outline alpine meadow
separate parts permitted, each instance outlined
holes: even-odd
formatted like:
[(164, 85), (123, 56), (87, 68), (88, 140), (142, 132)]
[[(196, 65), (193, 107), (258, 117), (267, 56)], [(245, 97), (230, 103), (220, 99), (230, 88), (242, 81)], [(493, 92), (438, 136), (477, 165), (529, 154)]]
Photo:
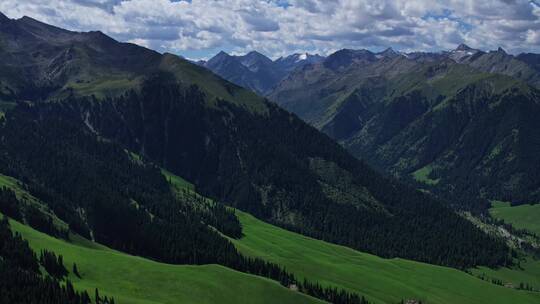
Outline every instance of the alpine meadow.
[(446, 1), (282, 0), (99, 0), (23, 1), (7, 0), (0, 2), (0, 303), (25, 304), (327, 303), (342, 304), (540, 304), (540, 36), (540, 3), (533, 0)]

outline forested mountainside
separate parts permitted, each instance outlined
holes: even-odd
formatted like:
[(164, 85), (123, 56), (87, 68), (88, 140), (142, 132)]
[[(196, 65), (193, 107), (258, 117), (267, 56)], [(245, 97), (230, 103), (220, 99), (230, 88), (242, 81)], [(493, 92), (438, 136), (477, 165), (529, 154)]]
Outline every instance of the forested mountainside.
[[(354, 155), (364, 160), (381, 171), (407, 179), (415, 179), (419, 186), (446, 197), (454, 206), (482, 212), (490, 206), (488, 200), (497, 199), (519, 203), (540, 201), (540, 179), (538, 175), (540, 162), (540, 137), (538, 133), (540, 109), (540, 90), (510, 76), (484, 72), (485, 68), (463, 63), (468, 60), (478, 62), (472, 59), (458, 56), (466, 46), (462, 46), (448, 55), (419, 54), (415, 57), (402, 55), (378, 58), (370, 52), (345, 50), (328, 57), (322, 64), (310, 66), (292, 73), (269, 97), (338, 141)], [(495, 53), (478, 53), (480, 57), (495, 56)]]
[[(202, 263), (213, 262), (244, 265), (228, 242), (204, 224), (204, 216), (187, 204), (177, 204), (166, 191), (167, 185), (156, 166), (163, 167), (194, 182), (199, 191), (274, 223), (292, 230), (387, 257), (401, 257), (458, 267), (477, 265), (503, 265), (511, 262), (510, 252), (504, 243), (487, 235), (428, 195), (409, 188), (392, 179), (385, 178), (351, 156), (329, 138), (285, 111), (189, 62), (169, 54), (162, 55), (134, 45), (119, 43), (99, 33), (74, 33), (49, 26), (28, 18), (3, 22), (1, 28), (3, 43), (9, 46), (3, 49), (10, 59), (1, 64), (25, 73), (20, 83), (3, 74), (3, 104), (7, 110), (2, 121), (2, 172), (23, 181), (65, 221), (78, 232), (115, 248), (172, 262)], [(219, 217), (231, 231), (222, 231), (233, 236), (238, 232), (233, 219), (223, 210), (208, 216)], [(126, 149), (148, 160), (141, 164), (131, 161)], [(133, 240), (142, 238), (157, 246), (146, 247)], [(23, 69), (13, 63), (29, 59)], [(127, 59), (111, 60), (120, 54), (128, 54)], [(113, 72), (121, 76), (115, 81), (109, 77)], [(40, 55), (32, 55), (39, 44)], [(140, 63), (133, 67), (126, 60)]]

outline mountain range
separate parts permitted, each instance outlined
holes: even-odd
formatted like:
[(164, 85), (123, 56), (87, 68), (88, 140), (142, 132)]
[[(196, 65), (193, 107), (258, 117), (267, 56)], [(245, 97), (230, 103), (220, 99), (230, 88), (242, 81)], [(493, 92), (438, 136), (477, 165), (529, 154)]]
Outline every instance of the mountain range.
[(538, 83), (540, 75), (537, 62), (540, 55), (534, 54), (509, 55), (503, 50), (485, 52), (461, 45), (454, 50), (436, 53), (399, 53), (389, 49), (381, 53), (374, 53), (367, 50), (339, 50), (320, 63), (292, 71), (267, 97), (340, 142), (354, 155), (365, 160), (381, 172), (418, 182), (420, 187), (446, 196), (452, 202), (459, 201), (471, 208), (485, 209), (490, 205), (488, 200), (498, 199), (521, 203), (540, 201), (540, 187), (538, 173), (540, 144), (535, 131), (539, 123), (535, 117), (540, 114)]
[(394, 59), (398, 57), (404, 57), (417, 62), (429, 62), (449, 59), (457, 63), (468, 65), (480, 71), (507, 75), (524, 81), (536, 87), (540, 86), (540, 79), (538, 75), (540, 71), (540, 55), (532, 53), (523, 53), (515, 56), (507, 53), (501, 48), (495, 51), (487, 52), (473, 48), (461, 43), (456, 49), (450, 51), (432, 52), (401, 52), (388, 48), (379, 52), (373, 52), (366, 50), (343, 49), (331, 54), (327, 58), (317, 54), (313, 55), (306, 53), (296, 53), (273, 61), (257, 51), (253, 51), (241, 56), (233, 56), (222, 51), (207, 61), (198, 61), (199, 65), (204, 66), (226, 79), (236, 84), (252, 90), (263, 95), (270, 95), (276, 86), (297, 68), (321, 63), (325, 60), (324, 66), (331, 69), (348, 68), (352, 63), (361, 61), (370, 62), (386, 59)]
[(253, 51), (245, 55), (239, 56), (230, 55), (222, 51), (207, 61), (199, 61), (197, 63), (211, 70), (218, 75), (240, 86), (250, 89), (259, 94), (263, 95), (270, 92), (286, 75), (295, 69), (310, 64), (319, 63), (325, 58), (318, 55), (313, 55), (306, 53), (300, 54), (296, 53), (285, 57), (281, 57), (273, 61), (259, 52)]

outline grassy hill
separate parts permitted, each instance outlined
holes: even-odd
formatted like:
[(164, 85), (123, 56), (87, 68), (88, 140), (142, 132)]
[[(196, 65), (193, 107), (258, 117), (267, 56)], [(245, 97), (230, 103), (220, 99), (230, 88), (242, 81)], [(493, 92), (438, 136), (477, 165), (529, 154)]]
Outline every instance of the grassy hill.
[(540, 293), (525, 292), (498, 286), (481, 280), (464, 272), (453, 269), (400, 259), (386, 259), (313, 239), (278, 228), (260, 221), (245, 213), (237, 212), (243, 226), (245, 237), (234, 243), (240, 251), (248, 255), (260, 257), (284, 266), (299, 277), (305, 276), (325, 284), (344, 288), (360, 293), (376, 303), (394, 303), (404, 299), (420, 299), (425, 303), (459, 303), (463, 304), (496, 303), (539, 303)]
[(531, 205), (525, 204), (527, 205), (512, 206), (508, 203), (498, 201), (492, 202), (492, 208), (489, 210), (491, 215), (496, 218), (504, 220), (507, 223), (512, 224), (515, 228), (524, 229), (531, 231), (540, 236), (540, 204)]
[(56, 239), (15, 221), (11, 221), (12, 228), (21, 233), (35, 251), (47, 249), (63, 255), (66, 267), (71, 270), (72, 263), (76, 263), (82, 279), (70, 274), (69, 278), (77, 289), (85, 289), (92, 295), (95, 288), (99, 288), (101, 294), (115, 297), (118, 303), (150, 304), (167, 303), (245, 303), (246, 299), (251, 303), (323, 303), (317, 300), (285, 288), (273, 281), (235, 271), (219, 265), (190, 266), (184, 265), (172, 265), (156, 262), (139, 257), (128, 255), (75, 236), (72, 243)]
[(528, 284), (536, 290), (540, 290), (540, 260), (528, 257), (520, 262), (519, 266), (508, 268), (491, 269), (486, 267), (479, 267), (472, 272), (477, 275), (482, 275), (488, 279), (496, 279), (501, 280), (506, 283), (509, 283), (516, 287), (521, 283)]
[[(307, 277), (326, 285), (341, 287), (367, 296), (369, 300), (378, 303), (391, 303), (406, 299), (421, 299), (426, 303), (505, 303), (514, 299), (515, 303), (536, 303), (540, 298), (540, 293), (530, 293), (502, 287), (478, 279), (464, 272), (449, 268), (401, 259), (385, 259), (300, 235), (263, 222), (246, 213), (236, 210), (236, 214), (241, 221), (245, 236), (239, 240), (233, 240), (238, 249), (246, 255), (260, 257), (284, 266), (300, 278)], [(491, 269), (486, 267), (480, 267), (471, 271), (476, 275), (484, 275), (487, 279), (495, 278), (518, 287), (520, 282), (526, 282), (540, 290), (540, 261), (528, 258), (520, 263), (522, 269), (514, 268)], [(176, 189), (185, 189), (194, 192), (194, 186), (187, 181), (164, 170), (162, 172)]]
[[(483, 281), (458, 270), (400, 259), (386, 259), (310, 238), (270, 225), (240, 211), (235, 211), (243, 226), (245, 237), (234, 242), (238, 249), (245, 254), (260, 257), (281, 265), (301, 279), (305, 277), (327, 286), (335, 286), (360, 293), (375, 303), (394, 303), (404, 299), (420, 299), (426, 303), (491, 303), (537, 303), (540, 299), (540, 294), (505, 288)], [(320, 303), (316, 300), (288, 290), (273, 281), (237, 272), (218, 265), (193, 266), (164, 264), (125, 254), (75, 236), (71, 243), (53, 238), (12, 220), (12, 227), (27, 239), (34, 250), (48, 249), (63, 255), (68, 270), (75, 261), (82, 276), (82, 280), (70, 275), (75, 287), (93, 292), (96, 287), (104, 294), (113, 296), (121, 303), (241, 303), (247, 299), (252, 303)], [(530, 259), (520, 265), (527, 270), (478, 268), (474, 273), (516, 284), (524, 281), (539, 287), (540, 263)], [(195, 191), (194, 185), (181, 178), (164, 170), (162, 172), (174, 188)], [(4, 184), (17, 189), (17, 181), (3, 176)], [(18, 195), (28, 195), (21, 187)]]

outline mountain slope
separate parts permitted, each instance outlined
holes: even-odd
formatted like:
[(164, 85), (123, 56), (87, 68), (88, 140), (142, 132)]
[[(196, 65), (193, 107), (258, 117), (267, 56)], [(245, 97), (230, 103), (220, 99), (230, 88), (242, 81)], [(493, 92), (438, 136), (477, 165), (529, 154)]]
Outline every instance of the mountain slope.
[[(245, 213), (237, 213), (244, 228), (245, 236), (233, 242), (244, 254), (260, 257), (283, 265), (299, 276), (314, 278), (326, 284), (359, 292), (375, 303), (397, 303), (403, 299), (413, 299), (420, 300), (424, 303), (459, 303), (463, 304), (496, 303), (536, 303), (540, 298), (540, 293), (513, 290), (487, 282), (461, 271), (453, 269), (399, 259), (385, 259), (339, 246), (308, 238), (264, 223)], [(537, 272), (530, 273), (526, 270), (501, 268), (500, 271), (514, 271), (516, 275), (520, 273), (525, 277), (529, 276), (533, 277)], [(536, 289), (540, 289), (537, 280), (521, 280), (532, 285)], [(531, 261), (531, 267), (540, 267), (540, 261)], [(492, 278), (501, 278), (495, 273)]]
[(399, 176), (420, 178), (424, 188), (451, 194), (454, 201), (463, 201), (469, 208), (484, 209), (490, 206), (488, 201), (478, 202), (470, 198), (501, 199), (517, 202), (537, 201), (540, 187), (537, 176), (540, 150), (538, 136), (532, 131), (538, 128), (536, 116), (540, 114), (540, 97), (538, 90), (512, 78), (501, 75), (484, 73), (463, 64), (456, 64), (452, 59), (440, 59), (420, 61), (402, 56), (397, 58), (354, 62), (339, 70), (319, 65), (299, 72), (280, 84), (270, 97), (340, 142), (356, 156), (364, 159), (379, 169)]
[(74, 274), (70, 274), (69, 278), (78, 290), (87, 290), (91, 295), (97, 287), (101, 294), (114, 297), (117, 303), (155, 304), (160, 303), (239, 303), (249, 299), (250, 303), (274, 303), (278, 301), (282, 303), (323, 303), (300, 293), (291, 291), (272, 281), (232, 270), (218, 265), (191, 266), (187, 265), (172, 265), (160, 263), (112, 250), (104, 246), (81, 239), (77, 239), (71, 243), (53, 238), (12, 220), (13, 230), (19, 232), (28, 241), (33, 249), (38, 252), (43, 249), (51, 250), (64, 256), (64, 264), (69, 266), (76, 263), (82, 278), (78, 278)]
[[(84, 33), (59, 32), (58, 39), (45, 39), (39, 33), (54, 31), (42, 23), (30, 22), (39, 29), (26, 30), (24, 18), (0, 27), (3, 37), (9, 37), (15, 29), (29, 34), (28, 44), (53, 42), (43, 50), (51, 49), (48, 59), (55, 57), (54, 49), (62, 54), (75, 43), (85, 52), (76, 52), (59, 67), (66, 77), (54, 78), (54, 87), (36, 80), (22, 85), (9, 97), (19, 105), (6, 113), (0, 131), (1, 172), (21, 180), (40, 191), (58, 215), (81, 233), (114, 248), (172, 263), (219, 263), (244, 271), (255, 271), (255, 264), (242, 258), (213, 230), (203, 223), (217, 218), (227, 230), (221, 232), (234, 237), (239, 235), (238, 223), (225, 211), (216, 210), (209, 218), (186, 201), (180, 207), (172, 196), (157, 167), (164, 168), (193, 182), (199, 191), (219, 201), (223, 201), (275, 224), (318, 238), (360, 249), (386, 257), (402, 257), (461, 268), (476, 265), (496, 266), (512, 263), (511, 251), (503, 242), (487, 235), (431, 197), (380, 175), (350, 155), (336, 143), (299, 119), (248, 91), (217, 77), (208, 70), (170, 54), (161, 55), (147, 49)], [(29, 79), (43, 79), (51, 69), (31, 60)], [(67, 69), (73, 61), (80, 67), (91, 65), (94, 72), (82, 85), (74, 80), (86, 69)], [(130, 75), (135, 82), (113, 82), (107, 73), (110, 67), (121, 75)], [(31, 57), (27, 48), (19, 48), (14, 44), (8, 53), (22, 60)], [(134, 67), (123, 63), (120, 55), (124, 49), (133, 56), (132, 60), (145, 63)], [(139, 154), (144, 161), (136, 166), (126, 150)], [(40, 91), (40, 95), (33, 98), (26, 90)], [(142, 245), (141, 239), (156, 245), (151, 248)], [(287, 281), (287, 276), (281, 274), (275, 279)], [(108, 90), (113, 83), (116, 90)], [(109, 58), (118, 62), (109, 64)]]

